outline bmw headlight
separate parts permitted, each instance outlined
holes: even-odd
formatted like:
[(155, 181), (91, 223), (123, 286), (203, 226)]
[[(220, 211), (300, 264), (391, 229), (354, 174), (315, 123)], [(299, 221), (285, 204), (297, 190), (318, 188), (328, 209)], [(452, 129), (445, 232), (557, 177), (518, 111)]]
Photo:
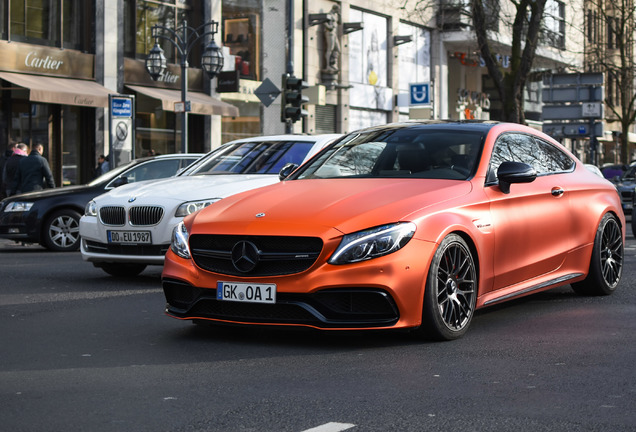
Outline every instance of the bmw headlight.
[(97, 215), (97, 206), (96, 201), (92, 200), (86, 205), (85, 210), (85, 215), (88, 216), (92, 216), (96, 217)]
[(186, 259), (190, 259), (191, 257), (188, 244), (189, 234), (183, 222), (180, 222), (174, 229), (172, 234), (171, 249), (175, 254), (182, 258)]
[(409, 222), (407, 223), (397, 223), (373, 228), (345, 235), (342, 240), (339, 246), (328, 262), (331, 264), (345, 264), (358, 262), (375, 258), (395, 252), (405, 246), (414, 235), (417, 226), (414, 223)]
[(196, 201), (187, 202), (180, 205), (176, 211), (175, 217), (184, 217), (195, 212), (204, 208), (211, 204), (220, 200), (220, 197), (211, 199)]
[(32, 202), (25, 202), (15, 201), (7, 204), (4, 209), (4, 212), (25, 212), (30, 210), (34, 203)]

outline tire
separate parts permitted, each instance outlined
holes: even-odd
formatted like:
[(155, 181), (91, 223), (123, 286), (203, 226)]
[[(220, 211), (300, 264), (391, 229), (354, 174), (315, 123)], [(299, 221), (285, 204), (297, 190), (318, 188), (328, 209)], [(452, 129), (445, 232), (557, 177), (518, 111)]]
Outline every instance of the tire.
[(624, 247), (621, 228), (617, 218), (613, 215), (608, 213), (603, 217), (596, 232), (588, 274), (586, 278), (580, 282), (572, 284), (572, 288), (577, 294), (584, 295), (608, 295), (614, 292), (620, 281), (622, 274), (624, 255)]
[(422, 324), (418, 331), (421, 335), (434, 340), (453, 340), (459, 338), (465, 334), (473, 318), (476, 302), (478, 281), (476, 265), (469, 247), (460, 235), (449, 234), (441, 243), (434, 255), (429, 271), (425, 288), (423, 309)]
[(78, 250), (80, 246), (79, 223), (81, 215), (76, 211), (69, 209), (63, 209), (55, 212), (48, 218), (47, 218), (43, 227), (42, 237), (42, 246), (50, 250), (64, 252), (74, 251)]
[(105, 272), (112, 276), (119, 277), (134, 277), (138, 275), (146, 268), (146, 264), (136, 264), (114, 263), (100, 263), (98, 267), (102, 268)]

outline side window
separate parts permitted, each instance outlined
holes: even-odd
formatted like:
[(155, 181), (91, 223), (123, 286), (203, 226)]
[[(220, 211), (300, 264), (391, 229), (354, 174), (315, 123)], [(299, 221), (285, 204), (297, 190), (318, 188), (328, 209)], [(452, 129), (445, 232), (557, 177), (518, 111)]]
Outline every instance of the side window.
[(179, 165), (179, 160), (161, 160), (142, 164), (125, 174), (128, 180), (128, 183), (132, 183), (147, 180), (163, 178), (172, 176), (177, 172)]
[(502, 163), (507, 161), (516, 162), (520, 162), (528, 164), (532, 166), (536, 169), (540, 159), (538, 146), (532, 137), (528, 135), (511, 133), (509, 134), (504, 134), (497, 139), (491, 158), (487, 180), (489, 183), (496, 182), (496, 176), (497, 170)]
[(541, 154), (540, 165), (535, 168), (538, 174), (544, 174), (565, 172), (570, 171), (574, 167), (575, 163), (568, 155), (553, 145), (540, 139), (536, 139)]

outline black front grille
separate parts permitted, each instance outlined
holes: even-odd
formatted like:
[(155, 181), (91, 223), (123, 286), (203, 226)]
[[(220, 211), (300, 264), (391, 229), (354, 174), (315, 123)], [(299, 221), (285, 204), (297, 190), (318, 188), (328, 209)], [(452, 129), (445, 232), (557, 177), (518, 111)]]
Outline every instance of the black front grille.
[(385, 291), (369, 288), (330, 289), (311, 294), (278, 293), (276, 304), (248, 303), (216, 300), (216, 289), (206, 289), (198, 288), (183, 282), (170, 279), (163, 279), (162, 284), (168, 305), (167, 309), (168, 313), (179, 318), (190, 319), (204, 318), (245, 323), (269, 323), (309, 325), (321, 328), (346, 327), (373, 327), (390, 326), (399, 320), (399, 312), (393, 300)]
[[(189, 242), (193, 259), (198, 266), (205, 270), (216, 273), (230, 275), (271, 276), (293, 274), (308, 270), (314, 263), (320, 254), (323, 244), (321, 238), (309, 237), (262, 236), (205, 235), (191, 235)], [(245, 240), (255, 245), (258, 250), (258, 263), (251, 271), (239, 271), (235, 266), (232, 259), (232, 251), (236, 244)]]
[(131, 225), (136, 226), (150, 226), (158, 224), (163, 216), (165, 210), (161, 207), (155, 206), (137, 206), (129, 208), (129, 221)]
[(142, 244), (130, 245), (132, 244), (110, 244), (102, 243), (86, 240), (85, 243), (85, 248), (87, 252), (98, 253), (106, 253), (114, 255), (126, 255), (149, 256), (160, 256), (165, 255), (170, 246), (169, 244), (160, 245)]
[(123, 226), (125, 223), (125, 211), (124, 207), (118, 206), (105, 206), (100, 208), (99, 213), (101, 222), (106, 225), (119, 226)]

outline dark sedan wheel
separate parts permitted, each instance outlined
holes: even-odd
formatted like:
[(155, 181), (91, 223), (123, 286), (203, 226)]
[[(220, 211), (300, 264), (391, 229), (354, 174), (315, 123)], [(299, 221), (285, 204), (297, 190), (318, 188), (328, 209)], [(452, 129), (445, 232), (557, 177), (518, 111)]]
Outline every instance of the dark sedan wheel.
[(586, 295), (609, 295), (615, 290), (621, 278), (623, 265), (624, 251), (624, 247), (621, 228), (617, 218), (611, 214), (606, 214), (601, 221), (596, 233), (588, 275), (583, 281), (572, 284), (572, 288), (579, 294)]
[(43, 228), (43, 237), (42, 245), (48, 249), (54, 251), (73, 251), (78, 250), (80, 245), (79, 238), (79, 226), (80, 214), (74, 210), (68, 209), (63, 209), (55, 212), (47, 219)]
[(459, 235), (451, 234), (444, 239), (435, 253), (430, 267), (425, 289), (422, 326), (419, 331), (424, 335), (435, 340), (452, 340), (461, 337), (467, 330), (474, 314), (477, 292), (477, 270), (472, 254), (466, 242)]
[(135, 264), (113, 263), (102, 263), (97, 266), (103, 269), (107, 273), (116, 277), (133, 277), (138, 275), (146, 268), (146, 264)]

